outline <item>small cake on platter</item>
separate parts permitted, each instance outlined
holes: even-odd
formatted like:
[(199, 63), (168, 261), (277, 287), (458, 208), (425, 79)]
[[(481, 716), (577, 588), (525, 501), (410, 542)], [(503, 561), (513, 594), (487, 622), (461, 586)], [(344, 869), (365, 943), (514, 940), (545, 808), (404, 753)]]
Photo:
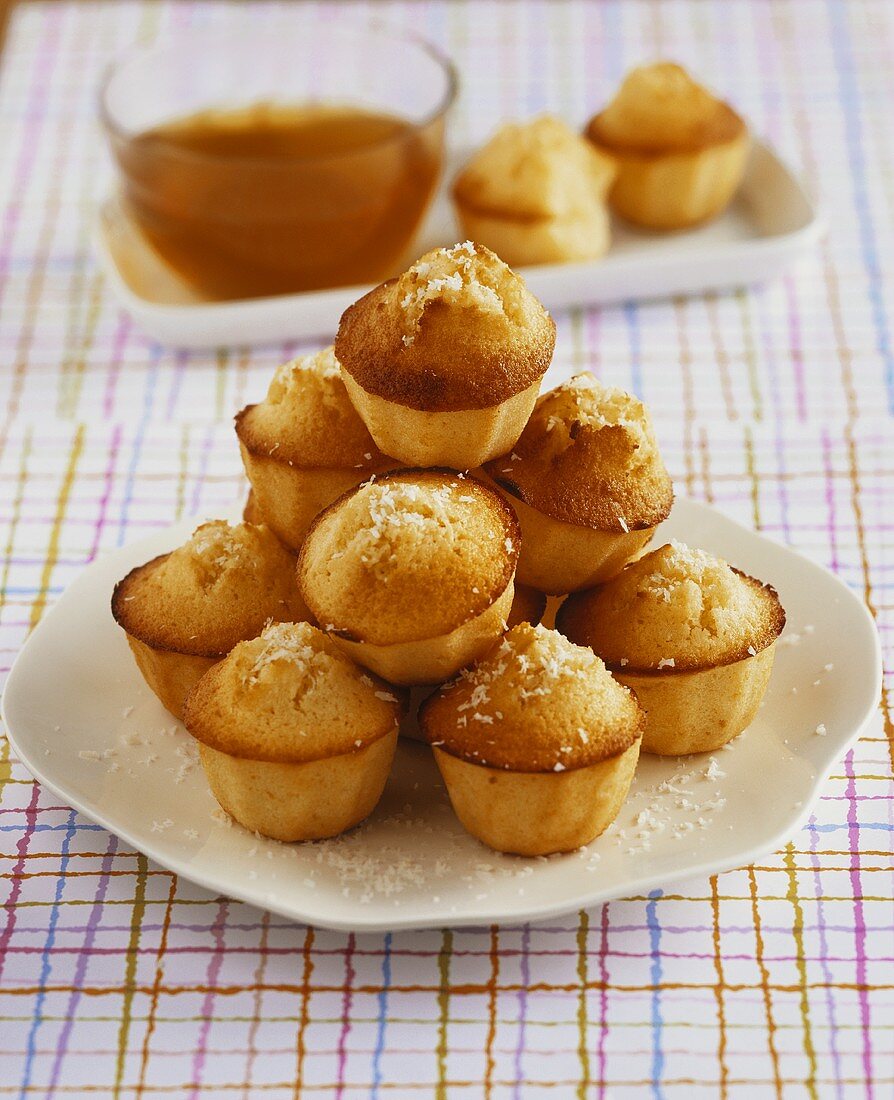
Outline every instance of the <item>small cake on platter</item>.
[(123, 629), (137, 664), (150, 687), (173, 715), (179, 719), (186, 695), (204, 672), (228, 653), (238, 641), (258, 636), (267, 622), (302, 619), (308, 615), (294, 579), (294, 558), (267, 527), (216, 521), (200, 525), (185, 544), (134, 569), (116, 585), (112, 599), (112, 615)]
[(648, 543), (656, 525), (668, 517), (673, 501), (673, 485), (662, 461), (648, 412), (640, 401), (624, 391), (603, 385), (591, 373), (582, 373), (541, 396), (527, 425), (511, 453), (485, 464), (485, 472), (509, 499), (518, 516), (523, 534), (518, 581), (553, 595), (592, 586), (609, 578)]
[(271, 624), (259, 637), (239, 644), (203, 676), (189, 695), (183, 721), (199, 743), (200, 759), (213, 794), (222, 807), (245, 828), (281, 841), (304, 841), (334, 836), (359, 823), (374, 809), (385, 785), (396, 745), (401, 701), (396, 691), (350, 662), (329, 637), (306, 622)]
[(522, 624), (509, 631), (478, 662), (438, 690), (420, 709), (420, 729), (432, 747), (453, 807), (466, 830), (492, 848), (522, 855), (541, 855), (572, 850), (593, 841), (615, 819), (628, 792), (638, 758), (644, 717), (634, 694), (615, 680), (591, 650), (573, 644), (554, 630)]
[(513, 601), (513, 581), (520, 542), (516, 516), (498, 493), (473, 479), (446, 471), (411, 470), (389, 474), (344, 495), (314, 521), (299, 555), (298, 576), (304, 598), (320, 626), (329, 632), (349, 656), (395, 684), (439, 683), (476, 657), (503, 632)]
[(381, 284), (349, 308), (341, 318), (335, 348), (349, 396), (380, 450), (411, 466), (445, 466), (467, 471), (511, 448), (527, 421), (553, 353), (556, 326), (542, 305), (527, 289), (523, 280), (489, 249), (468, 241), (451, 248), (440, 248), (425, 255), (400, 277)]
[(677, 64), (662, 62), (631, 70), (611, 103), (590, 121), (586, 134), (600, 152), (613, 158), (618, 171), (608, 201), (619, 214), (631, 222), (647, 228), (669, 230), (686, 228), (710, 220), (726, 208), (742, 180), (751, 142), (745, 122), (728, 104), (716, 98)]
[(293, 359), (277, 369), (264, 400), (241, 410), (235, 421), (244, 466), (252, 488), (252, 514), (261, 518), (288, 547), (298, 551), (312, 519), (338, 496), (375, 473), (398, 464), (380, 453), (349, 399), (331, 346), (314, 354)]
[(595, 259), (605, 253), (611, 240), (606, 196), (615, 174), (614, 162), (559, 118), (544, 114), (528, 122), (504, 124), (464, 167), (453, 184), (453, 198), (462, 228), (469, 237), (484, 244), (513, 266)]
[(647, 714), (642, 750), (668, 756), (715, 750), (738, 736), (753, 720), (770, 680), (777, 640), (786, 621), (776, 590), (704, 552), (673, 541), (643, 556), (601, 587), (570, 596), (558, 611), (557, 626), (573, 642), (591, 647), (620, 681), (633, 689)]

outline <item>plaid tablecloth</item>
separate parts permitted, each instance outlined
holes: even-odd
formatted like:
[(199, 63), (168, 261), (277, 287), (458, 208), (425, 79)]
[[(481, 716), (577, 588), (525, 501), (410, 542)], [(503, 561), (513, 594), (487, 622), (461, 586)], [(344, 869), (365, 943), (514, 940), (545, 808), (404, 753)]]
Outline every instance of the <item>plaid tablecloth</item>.
[[(632, 63), (659, 55), (679, 59), (731, 98), (821, 194), (831, 227), (828, 241), (797, 272), (759, 291), (560, 315), (555, 373), (587, 367), (649, 401), (678, 487), (788, 542), (837, 571), (874, 611), (890, 658), (894, 590), (892, 281), (894, 277), (894, 8), (886, 2), (757, 2), (297, 5), (125, 2), (22, 5), (13, 18), (0, 78), (0, 671), (66, 584), (94, 557), (184, 513), (225, 507), (245, 491), (229, 417), (264, 389), (272, 367), (295, 348), (186, 355), (147, 343), (117, 308), (91, 254), (90, 233), (108, 169), (94, 122), (95, 89), (104, 61), (132, 41), (188, 25), (251, 21), (288, 34), (305, 19), (381, 16), (439, 41), (460, 66), (464, 90), (451, 126), (457, 141), (480, 140), (500, 117), (551, 108), (582, 122)], [(301, 927), (180, 881), (41, 790), (0, 741), (0, 1094), (137, 1096), (734, 1097), (890, 1097), (894, 1092), (894, 824), (891, 725), (887, 694), (876, 721), (830, 779), (809, 823), (785, 848), (756, 865), (540, 924), (385, 935), (348, 935)]]

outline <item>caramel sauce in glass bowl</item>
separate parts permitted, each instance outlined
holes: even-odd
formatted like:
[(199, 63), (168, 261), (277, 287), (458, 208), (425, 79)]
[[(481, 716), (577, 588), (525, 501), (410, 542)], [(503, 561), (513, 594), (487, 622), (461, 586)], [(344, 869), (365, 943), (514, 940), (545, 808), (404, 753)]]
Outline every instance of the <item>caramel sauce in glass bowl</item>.
[[(142, 49), (112, 68), (101, 93), (101, 113), (119, 173), (119, 195), (123, 212), (144, 244), (200, 299), (224, 301), (376, 282), (393, 274), (404, 257), (436, 188), (443, 161), (444, 116), (456, 88), (451, 67), (423, 43), (369, 28), (353, 31), (329, 27), (317, 42), (320, 53), (297, 56), (286, 77), (247, 80), (242, 101), (233, 96), (243, 85), (237, 65), (252, 54), (248, 44), (224, 64), (210, 64), (211, 80), (189, 71), (188, 50), (180, 38), (172, 45)], [(163, 91), (157, 108), (141, 86), (151, 80)], [(303, 91), (332, 90), (332, 98), (296, 98)], [(413, 98), (429, 108), (422, 118)], [(216, 45), (205, 41), (202, 57)], [(324, 78), (332, 65), (336, 76)]]

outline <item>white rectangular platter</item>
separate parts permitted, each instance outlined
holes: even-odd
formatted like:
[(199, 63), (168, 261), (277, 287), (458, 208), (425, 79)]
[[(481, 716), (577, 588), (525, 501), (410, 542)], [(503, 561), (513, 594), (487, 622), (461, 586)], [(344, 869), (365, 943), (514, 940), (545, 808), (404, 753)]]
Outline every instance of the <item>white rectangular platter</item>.
[[(615, 221), (611, 251), (598, 261), (544, 265), (521, 269), (530, 288), (550, 310), (717, 290), (762, 282), (780, 273), (812, 248), (822, 233), (822, 219), (795, 175), (766, 144), (755, 143), (741, 188), (727, 212), (710, 224), (687, 232), (660, 234), (638, 231)], [(349, 287), (224, 303), (206, 303), (194, 298), (139, 238), (115, 198), (109, 198), (99, 212), (95, 246), (115, 295), (143, 332), (160, 343), (187, 348), (266, 344), (333, 335), (342, 312), (369, 287)], [(407, 262), (433, 247), (455, 243), (458, 233), (445, 187), (453, 173), (450, 167)], [(464, 158), (451, 157), (454, 167)]]
[(586, 848), (567, 855), (529, 859), (493, 853), (464, 832), (451, 808), (428, 747), (402, 741), (382, 802), (366, 823), (334, 840), (288, 845), (257, 837), (238, 826), (217, 808), (198, 764), (192, 740), (145, 686), (108, 607), (113, 586), (130, 568), (182, 543), (198, 521), (191, 518), (98, 560), (85, 569), (34, 631), (15, 662), (3, 697), (3, 713), (13, 752), (47, 789), (168, 869), (200, 885), (292, 918), (321, 926), (360, 931), (515, 922), (554, 916), (617, 897), (639, 895), (690, 875), (705, 875), (748, 863), (776, 848), (806, 820), (827, 774), (856, 738), (877, 707), (881, 681), (880, 646), (873, 622), (863, 603), (834, 575), (793, 551), (732, 521), (712, 507), (679, 498), (655, 541), (682, 536), (776, 586), (788, 616), (768, 694), (754, 724), (725, 750), (682, 759), (641, 756), (629, 799), (613, 827)]

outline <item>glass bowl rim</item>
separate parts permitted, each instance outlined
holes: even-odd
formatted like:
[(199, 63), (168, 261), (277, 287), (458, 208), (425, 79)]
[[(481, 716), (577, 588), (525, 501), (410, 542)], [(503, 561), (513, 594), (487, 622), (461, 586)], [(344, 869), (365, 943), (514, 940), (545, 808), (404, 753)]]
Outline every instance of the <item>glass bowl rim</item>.
[[(325, 27), (336, 34), (374, 35), (398, 44), (411, 45), (429, 56), (436, 64), (445, 78), (445, 89), (436, 107), (419, 121), (406, 121), (407, 128), (362, 147), (323, 155), (317, 154), (293, 157), (234, 157), (228, 154), (197, 152), (163, 140), (159, 143), (181, 158), (215, 163), (237, 163), (241, 166), (260, 164), (285, 168), (299, 164), (319, 164), (364, 154), (393, 144), (407, 141), (410, 136), (420, 133), (444, 116), (456, 100), (459, 88), (458, 72), (454, 63), (438, 46), (414, 31), (395, 27), (380, 19)], [(142, 132), (122, 125), (113, 118), (107, 102), (109, 89), (113, 80), (128, 63), (143, 55), (172, 46), (190, 34), (209, 35), (209, 28), (189, 28), (184, 31), (147, 42), (134, 42), (105, 65), (97, 92), (97, 109), (100, 122), (109, 137), (130, 141)], [(210, 28), (210, 34), (236, 32), (237, 28)]]

